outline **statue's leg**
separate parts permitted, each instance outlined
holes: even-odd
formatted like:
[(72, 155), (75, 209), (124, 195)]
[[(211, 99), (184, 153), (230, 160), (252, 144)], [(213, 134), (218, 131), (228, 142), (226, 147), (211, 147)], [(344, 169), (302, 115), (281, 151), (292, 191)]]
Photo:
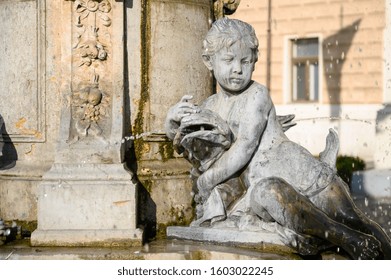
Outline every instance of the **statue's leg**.
[(312, 202), (314, 204), (329, 216), (339, 222), (343, 223), (356, 230), (366, 233), (374, 235), (382, 244), (381, 248), (386, 259), (391, 259), (391, 240), (381, 226), (367, 217), (355, 204), (351, 196), (345, 183), (337, 176), (330, 184), (330, 185), (321, 192), (309, 198)]
[(374, 259), (379, 257), (380, 244), (374, 237), (352, 229), (344, 225), (333, 220), (322, 211), (315, 206), (308, 198), (300, 194), (291, 186), (286, 182), (279, 178), (269, 178), (260, 181), (252, 188), (250, 202), (251, 207), (254, 212), (261, 217), (270, 216), (279, 224), (295, 231), (298, 233), (315, 236), (328, 241), (331, 243), (341, 247), (355, 259)]

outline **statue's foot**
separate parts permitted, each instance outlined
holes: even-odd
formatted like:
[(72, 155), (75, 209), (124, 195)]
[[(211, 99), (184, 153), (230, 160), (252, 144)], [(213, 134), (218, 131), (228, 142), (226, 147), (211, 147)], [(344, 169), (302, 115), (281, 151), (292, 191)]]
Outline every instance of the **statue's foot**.
[(381, 256), (381, 248), (380, 250), (381, 244), (377, 239), (372, 236), (365, 234), (354, 236), (349, 238), (346, 243), (347, 245), (343, 247), (353, 258), (357, 259), (368, 260), (379, 259)]
[(389, 260), (391, 260), (391, 243), (383, 244), (385, 243), (383, 243), (381, 248), (383, 253), (384, 259)]
[(320, 250), (324, 248), (324, 242), (321, 240), (312, 236), (300, 234), (290, 229), (281, 226), (277, 224), (276, 228), (284, 243), (288, 246), (296, 250), (299, 254), (304, 255), (317, 255)]
[(194, 220), (190, 223), (190, 227), (201, 227), (201, 225), (204, 221), (205, 223), (205, 220), (201, 218), (200, 219)]

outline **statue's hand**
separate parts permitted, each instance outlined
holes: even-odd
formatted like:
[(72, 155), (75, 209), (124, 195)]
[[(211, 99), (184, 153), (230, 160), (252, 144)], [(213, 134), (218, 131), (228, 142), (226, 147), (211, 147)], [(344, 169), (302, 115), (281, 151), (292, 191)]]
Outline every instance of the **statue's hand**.
[(172, 122), (180, 123), (183, 117), (188, 116), (190, 115), (198, 112), (197, 106), (188, 101), (192, 99), (194, 97), (189, 95), (186, 95), (181, 98), (181, 101), (169, 109), (167, 116), (167, 119), (171, 121)]
[(180, 102), (175, 105), (169, 109), (166, 119), (165, 124), (165, 128), (167, 136), (171, 139), (174, 139), (175, 136), (183, 118), (190, 115), (198, 112), (198, 110), (197, 106), (188, 101), (192, 99), (194, 97), (189, 95), (186, 95), (181, 98)]

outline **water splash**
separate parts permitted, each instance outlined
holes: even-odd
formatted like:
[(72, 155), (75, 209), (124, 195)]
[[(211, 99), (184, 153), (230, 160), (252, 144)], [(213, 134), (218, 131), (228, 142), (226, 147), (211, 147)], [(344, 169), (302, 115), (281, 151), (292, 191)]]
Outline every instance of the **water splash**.
[(373, 122), (368, 120), (360, 119), (355, 119), (351, 118), (347, 115), (344, 116), (346, 117), (318, 117), (302, 118), (294, 120), (297, 122), (304, 121), (318, 121), (323, 120), (338, 121), (345, 120), (354, 122), (358, 122), (365, 123), (371, 125), (373, 124)]
[(127, 141), (132, 141), (136, 140), (153, 135), (165, 135), (165, 132), (161, 131), (151, 131), (149, 132), (144, 132), (142, 133), (129, 136), (126, 136), (122, 138), (121, 143), (123, 143)]

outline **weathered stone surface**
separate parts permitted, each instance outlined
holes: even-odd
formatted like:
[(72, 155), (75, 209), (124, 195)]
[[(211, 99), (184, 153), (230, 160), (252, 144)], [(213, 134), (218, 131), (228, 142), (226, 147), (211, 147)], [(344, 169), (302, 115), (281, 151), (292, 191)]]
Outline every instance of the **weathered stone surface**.
[[(61, 41), (58, 34), (63, 34), (60, 18), (62, 1), (31, 0), (33, 1), (0, 1), (0, 17), (3, 24), (0, 27), (0, 39), (3, 43), (0, 48), (2, 59), (0, 59), (0, 82), (2, 86), (0, 90), (0, 111), (4, 119), (2, 134), (4, 140), (3, 155), (0, 159), (0, 186), (2, 193), (0, 197), (0, 215), (11, 220), (36, 220), (37, 207), (36, 190), (42, 176), (49, 168), (54, 159), (56, 142), (58, 138), (60, 101), (59, 97), (61, 74)], [(8, 208), (13, 201), (12, 211)]]
[[(128, 62), (132, 133), (136, 139), (134, 144), (138, 167), (137, 175), (147, 191), (151, 205), (157, 211), (143, 211), (142, 216), (149, 215), (148, 219), (156, 222), (159, 232), (168, 225), (175, 224), (189, 224), (193, 214), (191, 210), (192, 196), (192, 183), (189, 177), (188, 166), (182, 158), (173, 150), (172, 143), (165, 137), (164, 128), (164, 123), (166, 112), (183, 94), (190, 93), (194, 96), (195, 102), (199, 102), (211, 94), (213, 85), (212, 78), (208, 71), (203, 65), (202, 61), (194, 58), (200, 58), (202, 51), (200, 44), (208, 29), (213, 16), (211, 12), (211, 1), (207, 0), (169, 1), (154, 0), (150, 1), (133, 1), (133, 8), (128, 10)], [(140, 8), (141, 18), (133, 13)], [(175, 193), (167, 197), (167, 193)], [(140, 45), (141, 50), (135, 48)]]
[(226, 246), (213, 244), (206, 242), (185, 241), (177, 240), (157, 240), (143, 246), (125, 247), (97, 248), (87, 247), (39, 247), (32, 248), (22, 241), (4, 245), (0, 248), (0, 259), (19, 260), (275, 260), (302, 259), (297, 255), (282, 250), (278, 251), (274, 250), (276, 246), (270, 248), (266, 245), (260, 250), (255, 250), (251, 248), (234, 248)]
[(4, 140), (2, 134), (4, 122), (3, 118), (0, 113), (0, 157), (3, 156), (3, 150), (4, 142), (3, 142)]
[(31, 239), (31, 246), (68, 246), (72, 247), (76, 246), (103, 247), (130, 246), (142, 246), (143, 232), (139, 229), (109, 229), (73, 230), (62, 229), (58, 230), (40, 230), (34, 231), (34, 238)]
[[(45, 29), (46, 27), (44, 9), (45, 0), (37, 0), (35, 1), (1, 1), (0, 6), (0, 17), (2, 20), (2, 25), (0, 35), (0, 41), (3, 42), (0, 52), (0, 70), (0, 80), (2, 84), (0, 91), (0, 97), (1, 101), (0, 108), (8, 128), (8, 133), (13, 141), (34, 142), (42, 142), (46, 139), (45, 124), (45, 51)], [(12, 110), (7, 109), (12, 106)]]
[[(164, 126), (165, 114), (168, 110), (182, 95), (191, 93), (195, 98), (195, 102), (200, 102), (211, 94), (212, 86), (212, 81), (209, 73), (200, 60), (194, 58), (200, 58), (202, 50), (200, 44), (208, 30), (211, 17), (209, 0), (192, 0), (180, 2), (175, 0), (164, 1), (160, 0), (152, 0), (148, 5), (149, 12), (147, 20), (149, 27), (146, 44), (149, 75), (148, 83), (148, 100), (139, 100), (143, 102), (147, 102), (146, 113), (144, 132), (148, 131), (164, 133)], [(132, 118), (137, 116), (137, 110), (133, 110), (136, 114)]]
[(142, 231), (137, 228), (137, 188), (132, 182), (132, 177), (122, 164), (87, 164), (73, 165), (55, 164), (49, 172), (45, 174), (43, 182), (39, 186), (38, 199), (38, 229), (32, 233), (31, 241), (33, 246), (113, 246), (117, 244), (124, 245), (139, 245), (142, 241)]
[(94, 179), (82, 176), (80, 179), (59, 177), (56, 181), (45, 178), (43, 183), (39, 186), (39, 203), (38, 212), (39, 220), (38, 229), (42, 230), (67, 229), (73, 230), (82, 229), (136, 229), (136, 188), (125, 182), (132, 179), (122, 176), (122, 180), (114, 179)]
[[(26, 221), (37, 221), (37, 202), (38, 194), (37, 196), (38, 187), (37, 185), (41, 178), (32, 176), (24, 177), (14, 176), (16, 177), (9, 177), (8, 179), (4, 179), (0, 181), (0, 210), (1, 218), (7, 221), (17, 220)], [(12, 185), (12, 189), (8, 188)]]

